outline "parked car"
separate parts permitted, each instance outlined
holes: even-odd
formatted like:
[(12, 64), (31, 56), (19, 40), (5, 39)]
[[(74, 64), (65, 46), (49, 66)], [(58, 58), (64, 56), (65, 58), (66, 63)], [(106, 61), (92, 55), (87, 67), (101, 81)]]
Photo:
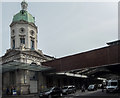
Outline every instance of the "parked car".
[(88, 87), (88, 91), (92, 91), (97, 90), (97, 85), (95, 84), (90, 85)]
[(51, 98), (55, 96), (62, 96), (62, 89), (58, 87), (53, 87), (49, 88), (44, 90), (44, 91), (39, 93), (39, 98), (48, 97), (46, 98)]
[(64, 86), (62, 89), (62, 93), (64, 94), (75, 93), (76, 91), (76, 89), (74, 85), (69, 85), (71, 86)]
[(106, 90), (107, 94), (109, 92), (113, 93), (111, 92), (120, 92), (120, 80), (108, 80), (107, 87), (106, 85)]

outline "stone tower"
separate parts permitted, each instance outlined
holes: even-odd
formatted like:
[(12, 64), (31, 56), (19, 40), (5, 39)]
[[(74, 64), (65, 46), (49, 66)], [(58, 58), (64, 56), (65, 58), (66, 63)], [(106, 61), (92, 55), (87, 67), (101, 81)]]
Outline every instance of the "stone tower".
[(37, 50), (37, 35), (38, 31), (37, 30), (37, 26), (35, 24), (35, 19), (29, 12), (28, 14), (27, 8), (28, 4), (24, 1), (22, 2), (21, 3), (21, 8), (22, 8), (19, 13), (18, 13), (15, 15), (14, 16), (11, 25), (10, 23), (11, 33), (11, 49), (30, 50)]
[(7, 50), (7, 52), (1, 57), (0, 58), (0, 62), (2, 62), (2, 90), (4, 95), (6, 92), (6, 88), (12, 89), (14, 87), (18, 95), (19, 94), (32, 94), (40, 92), (42, 90), (42, 86), (45, 87), (46, 87), (46, 76), (45, 78), (42, 72), (44, 71), (51, 70), (51, 66), (50, 68), (42, 65), (42, 61), (43, 62), (49, 61), (54, 59), (54, 57), (51, 57), (47, 55), (44, 55), (41, 50), (37, 49), (37, 36), (38, 30), (37, 32), (37, 27), (35, 24), (35, 19), (29, 12), (28, 14), (27, 7), (28, 5), (24, 0), (21, 4), (21, 8), (20, 12), (15, 15), (14, 16), (10, 25), (11, 33), (11, 48)]
[(10, 24), (11, 38), (10, 37), (11, 41), (11, 48), (7, 50), (6, 54), (2, 57), (2, 62), (4, 63), (12, 61), (16, 61), (20, 62), (29, 63), (29, 64), (34, 63), (38, 65), (41, 65), (41, 62), (45, 62), (51, 60), (55, 59), (54, 58), (47, 55), (44, 55), (41, 50), (37, 49), (37, 44), (38, 40), (37, 39), (38, 33), (37, 26), (35, 24), (35, 18), (27, 11), (28, 3), (23, 0), (21, 3), (21, 9), (18, 13), (13, 16), (12, 23)]

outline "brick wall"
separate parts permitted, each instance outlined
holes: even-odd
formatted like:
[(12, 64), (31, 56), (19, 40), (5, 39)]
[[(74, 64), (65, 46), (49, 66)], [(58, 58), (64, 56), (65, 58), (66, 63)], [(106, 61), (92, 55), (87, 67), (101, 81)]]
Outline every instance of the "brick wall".
[(120, 45), (112, 45), (114, 46), (109, 46), (98, 49), (97, 49), (90, 51), (77, 54), (74, 55), (61, 58), (51, 61), (43, 63), (43, 65), (52, 67), (56, 69), (56, 71), (66, 71), (70, 70), (83, 68), (90, 67), (100, 66), (110, 64), (118, 63), (119, 62), (120, 64), (120, 55), (119, 51), (120, 49)]

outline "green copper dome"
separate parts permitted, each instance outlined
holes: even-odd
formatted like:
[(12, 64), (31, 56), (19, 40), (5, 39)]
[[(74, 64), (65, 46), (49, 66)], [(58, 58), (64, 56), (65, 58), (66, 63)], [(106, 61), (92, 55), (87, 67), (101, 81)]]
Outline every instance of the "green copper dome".
[(13, 21), (13, 22), (17, 22), (22, 20), (30, 23), (35, 23), (35, 18), (25, 10), (21, 10), (20, 12), (15, 15), (14, 14)]

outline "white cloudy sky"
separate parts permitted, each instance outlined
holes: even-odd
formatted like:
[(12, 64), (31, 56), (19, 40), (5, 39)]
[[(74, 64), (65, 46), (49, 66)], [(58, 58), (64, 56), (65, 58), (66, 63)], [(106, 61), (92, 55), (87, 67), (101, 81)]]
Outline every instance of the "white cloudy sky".
[[(38, 27), (38, 48), (41, 50), (46, 54), (51, 55), (49, 56), (61, 57), (70, 55), (83, 52), (94, 49), (106, 46), (106, 42), (112, 41), (118, 39), (118, 7), (118, 3), (116, 2), (65, 2), (36, 2), (28, 2), (29, 6), (28, 7), (28, 12), (32, 14), (35, 18), (36, 20), (36, 24)], [(13, 15), (14, 15), (19, 12), (21, 8), (20, 6), (20, 2), (14, 3), (16, 2), (6, 2), (2, 3), (2, 51), (2, 55), (7, 51), (5, 50), (10, 48), (10, 30), (9, 26), (12, 21)]]

